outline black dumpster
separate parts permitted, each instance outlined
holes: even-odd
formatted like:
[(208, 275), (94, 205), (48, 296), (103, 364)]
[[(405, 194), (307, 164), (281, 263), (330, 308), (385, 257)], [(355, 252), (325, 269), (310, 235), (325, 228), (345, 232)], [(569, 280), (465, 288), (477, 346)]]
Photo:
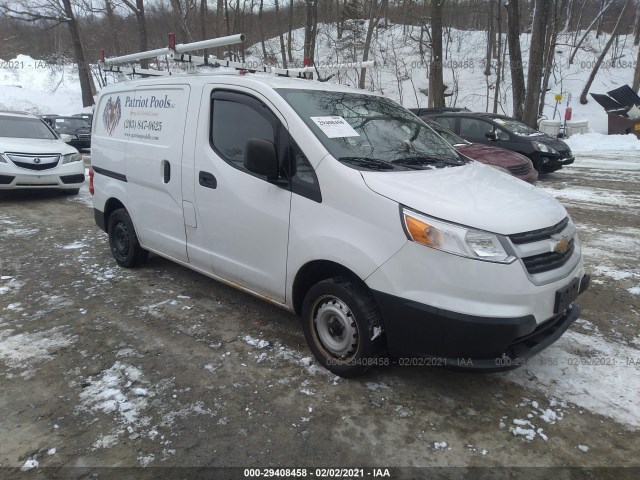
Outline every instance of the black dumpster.
[(626, 134), (631, 133), (640, 139), (640, 112), (637, 110), (640, 105), (640, 98), (627, 84), (606, 93), (608, 95), (598, 94), (590, 94), (594, 99), (598, 103), (604, 108), (608, 115), (608, 134)]

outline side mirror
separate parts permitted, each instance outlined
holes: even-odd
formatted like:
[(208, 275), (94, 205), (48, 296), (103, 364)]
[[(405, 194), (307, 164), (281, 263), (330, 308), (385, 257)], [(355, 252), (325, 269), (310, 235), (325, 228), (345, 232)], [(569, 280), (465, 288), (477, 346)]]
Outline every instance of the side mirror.
[(277, 180), (279, 173), (279, 166), (275, 147), (273, 143), (264, 139), (251, 138), (246, 143), (244, 157), (244, 166), (251, 172), (261, 175), (266, 176), (267, 180)]
[(60, 134), (59, 136), (62, 141), (66, 143), (68, 143), (73, 140), (73, 137), (71, 135), (67, 134)]
[(493, 141), (497, 141), (498, 139), (498, 137), (495, 131), (489, 131), (485, 133), (485, 137), (490, 140)]

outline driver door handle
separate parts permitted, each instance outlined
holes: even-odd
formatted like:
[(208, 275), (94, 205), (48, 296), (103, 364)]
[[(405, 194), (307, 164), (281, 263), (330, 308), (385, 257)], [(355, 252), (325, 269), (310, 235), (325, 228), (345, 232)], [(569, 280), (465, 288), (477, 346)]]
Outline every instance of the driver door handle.
[(203, 171), (199, 171), (199, 184), (204, 187), (214, 189), (218, 188), (217, 187), (217, 183), (216, 179), (214, 175), (208, 172)]

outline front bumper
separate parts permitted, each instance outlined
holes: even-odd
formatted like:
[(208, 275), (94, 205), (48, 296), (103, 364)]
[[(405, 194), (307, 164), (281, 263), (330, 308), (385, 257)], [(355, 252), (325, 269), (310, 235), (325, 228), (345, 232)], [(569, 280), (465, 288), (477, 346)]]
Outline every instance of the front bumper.
[[(574, 304), (561, 313), (538, 325), (533, 316), (514, 318), (495, 318), (466, 315), (440, 309), (380, 292), (374, 291), (374, 295), (383, 314), (388, 347), (391, 354), (397, 356), (407, 355), (433, 358), (431, 364), (478, 371), (503, 371), (513, 369), (526, 364), (526, 360), (546, 348), (557, 340), (579, 316), (580, 308)], [(580, 294), (589, 287), (589, 275), (584, 275), (580, 285)]]
[(84, 162), (74, 162), (68, 164), (60, 165), (52, 169), (36, 171), (32, 171), (11, 166), (4, 164), (0, 164), (0, 190), (27, 189), (73, 189), (82, 187), (85, 181), (84, 168)]
[(548, 154), (550, 153), (537, 152), (536, 155), (539, 160), (542, 167), (544, 171), (554, 171), (563, 167), (567, 165), (573, 164), (575, 160), (575, 156), (564, 157), (560, 155)]

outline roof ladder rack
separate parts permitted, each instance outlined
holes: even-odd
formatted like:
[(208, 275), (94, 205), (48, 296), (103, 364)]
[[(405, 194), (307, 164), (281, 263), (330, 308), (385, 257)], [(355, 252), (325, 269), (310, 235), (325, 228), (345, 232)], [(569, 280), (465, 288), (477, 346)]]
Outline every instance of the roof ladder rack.
[(194, 66), (227, 67), (250, 73), (260, 72), (273, 74), (286, 77), (307, 78), (307, 74), (325, 71), (368, 68), (377, 66), (375, 61), (355, 62), (317, 66), (307, 66), (300, 68), (280, 68), (262, 65), (258, 66), (250, 62), (238, 62), (227, 60), (222, 60), (212, 56), (199, 56), (188, 54), (187, 52), (236, 44), (244, 42), (245, 34), (239, 34), (184, 44), (175, 44), (175, 34), (169, 33), (169, 47), (115, 57), (105, 58), (104, 50), (100, 50), (100, 58), (99, 62), (102, 66), (103, 71), (129, 75), (156, 76), (165, 76), (172, 74), (168, 71), (117, 66), (119, 64), (136, 62), (142, 60), (162, 56), (166, 56), (168, 60), (180, 63), (187, 63)]

